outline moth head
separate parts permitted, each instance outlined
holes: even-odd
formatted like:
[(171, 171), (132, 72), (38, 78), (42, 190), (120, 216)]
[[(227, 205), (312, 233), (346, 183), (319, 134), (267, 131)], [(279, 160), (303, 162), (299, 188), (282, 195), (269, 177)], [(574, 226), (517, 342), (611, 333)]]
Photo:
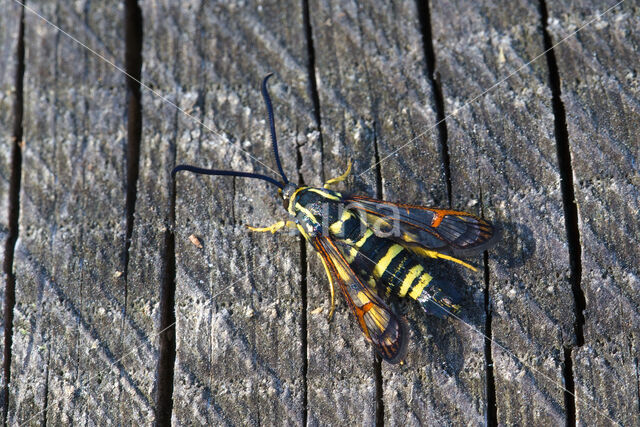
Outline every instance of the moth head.
[(290, 201), (291, 198), (297, 189), (298, 187), (297, 185), (290, 182), (289, 182), (283, 186), (283, 188), (278, 191), (279, 194), (283, 201), (283, 205), (285, 209), (288, 209)]

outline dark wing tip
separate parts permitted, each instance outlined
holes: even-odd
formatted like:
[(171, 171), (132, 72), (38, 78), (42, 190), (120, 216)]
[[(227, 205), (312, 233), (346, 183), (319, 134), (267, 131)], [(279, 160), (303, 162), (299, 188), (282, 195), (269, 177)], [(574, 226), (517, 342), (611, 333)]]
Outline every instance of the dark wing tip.
[(498, 243), (502, 236), (502, 227), (498, 224), (496, 224), (484, 219), (480, 219), (481, 222), (477, 222), (479, 227), (470, 227), (469, 232), (472, 236), (465, 234), (451, 243), (449, 252), (454, 256), (459, 257), (466, 257), (478, 255), (485, 251), (490, 249)]
[(391, 342), (390, 344), (384, 344), (385, 339), (375, 348), (382, 358), (382, 359), (391, 364), (397, 364), (402, 362), (406, 356), (408, 351), (409, 334), (409, 330), (405, 319), (399, 316), (394, 316), (394, 322), (389, 325), (385, 334)]

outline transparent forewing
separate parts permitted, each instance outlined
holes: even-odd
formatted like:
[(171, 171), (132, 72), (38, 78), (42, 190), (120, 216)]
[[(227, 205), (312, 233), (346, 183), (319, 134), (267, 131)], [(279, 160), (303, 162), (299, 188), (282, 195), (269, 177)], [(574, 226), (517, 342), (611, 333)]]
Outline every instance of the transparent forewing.
[(472, 214), (460, 211), (430, 208), (420, 206), (388, 202), (360, 196), (351, 196), (344, 199), (350, 209), (355, 209), (365, 214), (368, 224), (375, 232), (409, 246), (416, 245), (432, 250), (457, 256), (468, 256), (477, 254), (489, 248), (499, 240), (499, 230), (489, 222)]
[(320, 235), (313, 238), (313, 245), (325, 261), (331, 273), (340, 287), (348, 304), (356, 317), (360, 326), (368, 340), (372, 342), (378, 353), (389, 363), (398, 363), (406, 356), (408, 335), (407, 328), (403, 319), (395, 315), (387, 305), (365, 285), (353, 271), (333, 242), (325, 236)]

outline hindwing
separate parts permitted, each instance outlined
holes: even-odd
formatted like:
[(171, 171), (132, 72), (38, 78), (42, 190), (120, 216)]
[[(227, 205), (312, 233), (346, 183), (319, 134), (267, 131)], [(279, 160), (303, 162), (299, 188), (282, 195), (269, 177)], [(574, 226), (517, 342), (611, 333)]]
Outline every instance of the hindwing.
[(331, 274), (340, 287), (345, 298), (366, 338), (370, 341), (383, 359), (390, 363), (398, 363), (402, 361), (407, 352), (408, 330), (404, 319), (396, 315), (370, 288), (366, 286), (352, 269), (332, 240), (326, 236), (321, 234), (310, 238), (311, 242), (322, 258)]

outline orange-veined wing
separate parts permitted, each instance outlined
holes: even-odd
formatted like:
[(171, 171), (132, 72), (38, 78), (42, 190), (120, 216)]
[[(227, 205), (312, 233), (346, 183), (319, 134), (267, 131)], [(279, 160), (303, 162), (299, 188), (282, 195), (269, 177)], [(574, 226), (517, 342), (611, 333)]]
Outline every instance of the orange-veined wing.
[(389, 363), (397, 363), (402, 361), (407, 352), (408, 336), (408, 329), (404, 319), (394, 314), (390, 308), (374, 293), (365, 285), (351, 268), (332, 240), (326, 236), (320, 235), (311, 238), (311, 242), (323, 259), (327, 267), (339, 285), (366, 338), (373, 344), (377, 352)]
[(415, 248), (423, 248), (445, 254), (461, 257), (469, 256), (478, 254), (494, 245), (500, 239), (500, 231), (488, 221), (471, 214), (465, 212), (389, 202), (361, 196), (347, 196), (343, 200), (349, 207), (365, 214), (367, 222), (374, 232), (382, 234), (386, 237), (397, 241), (410, 249)]

